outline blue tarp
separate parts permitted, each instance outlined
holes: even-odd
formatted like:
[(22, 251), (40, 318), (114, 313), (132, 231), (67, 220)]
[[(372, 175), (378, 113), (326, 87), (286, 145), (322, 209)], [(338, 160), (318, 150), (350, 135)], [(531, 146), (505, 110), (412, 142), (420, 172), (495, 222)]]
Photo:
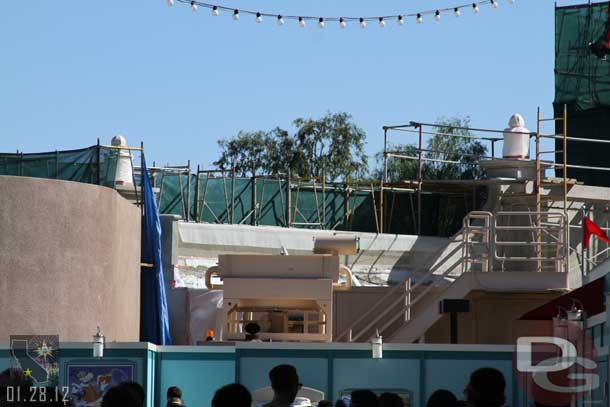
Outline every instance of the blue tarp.
[(141, 262), (146, 265), (141, 268), (141, 307), (140, 340), (149, 342), (159, 345), (171, 345), (171, 339), (169, 329), (169, 320), (162, 265), (161, 240), (161, 228), (158, 208), (155, 199), (144, 158), (142, 157), (143, 174), (142, 187), (144, 202), (144, 208), (142, 222), (141, 249)]

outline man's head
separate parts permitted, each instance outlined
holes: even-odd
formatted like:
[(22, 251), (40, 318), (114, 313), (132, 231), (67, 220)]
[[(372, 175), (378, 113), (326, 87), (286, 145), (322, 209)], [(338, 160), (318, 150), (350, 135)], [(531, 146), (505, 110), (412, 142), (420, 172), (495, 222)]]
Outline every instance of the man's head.
[(383, 393), (379, 396), (379, 407), (405, 407), (405, 404), (402, 398), (398, 395), (394, 393), (387, 392)]
[(22, 369), (14, 368), (8, 368), (0, 373), (0, 386), (14, 387), (19, 386), (28, 386), (33, 385), (32, 378), (25, 375)]
[(250, 407), (252, 402), (251, 395), (247, 388), (240, 384), (234, 383), (225, 386), (217, 390), (212, 400), (212, 407)]
[(369, 390), (354, 390), (351, 394), (351, 398), (350, 407), (378, 407), (379, 401), (377, 395), (373, 392)]
[(299, 378), (295, 367), (291, 365), (278, 365), (269, 371), (269, 377), (271, 382), (271, 386), (275, 394), (286, 398), (288, 402), (292, 403), (298, 392), (301, 386), (299, 382)]
[(480, 368), (472, 373), (470, 377), (470, 381), (467, 386), (465, 392), (468, 403), (475, 407), (500, 407), (504, 405), (505, 401), (505, 391), (506, 383), (503, 375), (499, 370), (492, 368)]
[(132, 387), (121, 384), (110, 388), (104, 395), (102, 402), (102, 407), (114, 407), (118, 406), (127, 407), (143, 407), (143, 404), (138, 394)]
[(143, 386), (138, 383), (134, 381), (128, 381), (120, 383), (122, 384), (120, 385), (125, 386), (133, 390), (138, 396), (144, 405), (145, 401), (145, 392)]
[(458, 401), (454, 394), (447, 390), (442, 389), (434, 392), (430, 397), (427, 402), (427, 407), (458, 407)]
[(178, 398), (182, 398), (182, 391), (179, 387), (175, 386), (172, 386), (167, 389), (167, 399)]

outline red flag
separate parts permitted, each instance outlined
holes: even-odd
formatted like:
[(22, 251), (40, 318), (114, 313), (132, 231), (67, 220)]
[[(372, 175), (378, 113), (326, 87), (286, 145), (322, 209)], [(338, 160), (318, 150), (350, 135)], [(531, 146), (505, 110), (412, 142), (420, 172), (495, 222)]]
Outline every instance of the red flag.
[(590, 236), (595, 235), (601, 240), (610, 243), (610, 239), (605, 231), (603, 230), (596, 224), (589, 219), (589, 217), (585, 217), (583, 221), (583, 243), (585, 250), (589, 245)]

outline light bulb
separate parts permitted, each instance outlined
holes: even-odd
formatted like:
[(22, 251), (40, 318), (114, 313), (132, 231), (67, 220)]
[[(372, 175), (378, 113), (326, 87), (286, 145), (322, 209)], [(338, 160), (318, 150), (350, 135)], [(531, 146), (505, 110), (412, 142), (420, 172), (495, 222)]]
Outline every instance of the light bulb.
[(404, 19), (402, 15), (399, 15), (397, 21), (398, 25), (404, 25)]
[(454, 15), (457, 17), (459, 17), (461, 14), (460, 10), (458, 10), (460, 9), (456, 7), (454, 10)]
[(366, 23), (364, 19), (362, 18), (359, 19), (360, 23), (360, 27), (363, 28), (367, 27), (366, 26)]
[(280, 26), (284, 25), (284, 21), (282, 16), (280, 15), (279, 14), (277, 18), (277, 22), (278, 26)]
[(167, 0), (168, 7), (169, 5), (170, 7), (174, 5), (174, 0)]
[(303, 28), (307, 25), (306, 24), (305, 20), (301, 17), (298, 18), (299, 24), (299, 26)]
[(198, 5), (193, 1), (191, 1), (191, 8), (193, 12), (196, 12), (198, 9)]
[(214, 16), (218, 16), (219, 14), (218, 8), (217, 6), (213, 6), (212, 11), (212, 15)]
[(386, 25), (384, 20), (383, 17), (380, 17), (379, 20), (379, 26), (382, 28), (386, 27), (384, 26)]
[(422, 15), (418, 13), (417, 16), (416, 20), (417, 24), (421, 24), (423, 21)]
[(320, 28), (324, 28), (325, 25), (324, 20), (323, 18), (319, 18), (318, 27)]
[(473, 3), (472, 8), (473, 6), (473, 11), (474, 13), (478, 13), (479, 12), (479, 8), (477, 4), (475, 3)]
[(438, 9), (435, 13), (435, 19), (436, 21), (440, 21), (441, 19), (440, 11)]
[(239, 20), (239, 11), (236, 9), (235, 8), (233, 15), (233, 20)]
[(492, 8), (497, 8), (498, 6), (498, 4), (496, 0), (491, 0), (491, 4)]
[(344, 19), (342, 18), (340, 18), (339, 23), (341, 29), (347, 28), (346, 27), (346, 23)]
[(262, 23), (262, 17), (260, 13), (258, 12), (257, 11), (256, 18), (256, 23)]

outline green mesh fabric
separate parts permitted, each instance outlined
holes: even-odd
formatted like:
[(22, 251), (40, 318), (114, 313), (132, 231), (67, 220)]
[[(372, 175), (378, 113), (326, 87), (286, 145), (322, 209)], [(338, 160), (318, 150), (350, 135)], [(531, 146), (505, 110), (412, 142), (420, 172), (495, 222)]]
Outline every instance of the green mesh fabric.
[[(284, 179), (270, 178), (257, 178), (255, 183), (251, 178), (235, 178), (235, 196), (231, 197), (232, 185), (231, 178), (200, 176), (198, 183), (195, 174), (181, 174), (159, 170), (151, 170), (152, 185), (158, 189), (159, 209), (162, 214), (174, 214), (186, 218), (187, 212), (191, 221), (214, 223), (255, 224), (254, 206), (256, 209), (256, 224), (286, 227), (287, 223), (288, 182)], [(367, 232), (378, 232), (380, 201), (378, 184), (370, 192), (371, 186), (364, 186), (368, 191), (352, 191), (346, 195), (344, 184), (339, 183), (326, 185), (324, 193), (320, 184), (293, 182), (290, 188), (290, 216), (293, 226)], [(113, 188), (119, 150), (93, 146), (85, 149), (31, 154), (12, 153), (6, 154), (0, 153), (0, 175), (23, 176), (56, 179), (95, 184)], [(480, 209), (483, 200), (479, 196), (473, 201), (471, 191), (463, 194), (422, 194), (422, 234), (434, 236), (449, 236), (459, 230), (463, 216), (469, 211)], [(384, 193), (384, 231), (388, 233), (405, 234), (416, 234), (417, 226), (417, 197), (415, 193), (386, 191)], [(139, 185), (140, 177), (135, 175), (135, 184)]]
[[(610, 27), (608, 23), (609, 1), (599, 3), (587, 4), (555, 8), (556, 51), (555, 62), (555, 92), (554, 109), (555, 117), (562, 117), (565, 104), (568, 110), (567, 133), (568, 137), (608, 140), (610, 132), (610, 55), (606, 60), (597, 58), (588, 48), (588, 44), (597, 41)], [(567, 146), (568, 164), (573, 165), (601, 167), (609, 167), (610, 148), (609, 144), (598, 144), (586, 142), (568, 141)], [(609, 172), (573, 168), (569, 168), (567, 176), (576, 179), (589, 185), (610, 186)], [(556, 140), (556, 163), (563, 163), (563, 140)], [(563, 134), (563, 122), (559, 121), (556, 125), (556, 134)], [(563, 172), (560, 168), (556, 170), (557, 176), (563, 176)]]
[(590, 52), (588, 44), (596, 41), (606, 32), (608, 17), (608, 2), (588, 4), (556, 8), (555, 13), (555, 55), (555, 105), (571, 104), (571, 111), (578, 111), (605, 106), (610, 106), (610, 58), (606, 60), (599, 59)]
[(43, 153), (24, 154), (20, 153), (0, 153), (0, 175), (9, 175), (56, 179), (87, 183), (99, 184), (111, 187), (114, 185), (114, 178), (118, 156), (116, 150), (106, 149), (102, 147), (93, 146), (84, 149)]

